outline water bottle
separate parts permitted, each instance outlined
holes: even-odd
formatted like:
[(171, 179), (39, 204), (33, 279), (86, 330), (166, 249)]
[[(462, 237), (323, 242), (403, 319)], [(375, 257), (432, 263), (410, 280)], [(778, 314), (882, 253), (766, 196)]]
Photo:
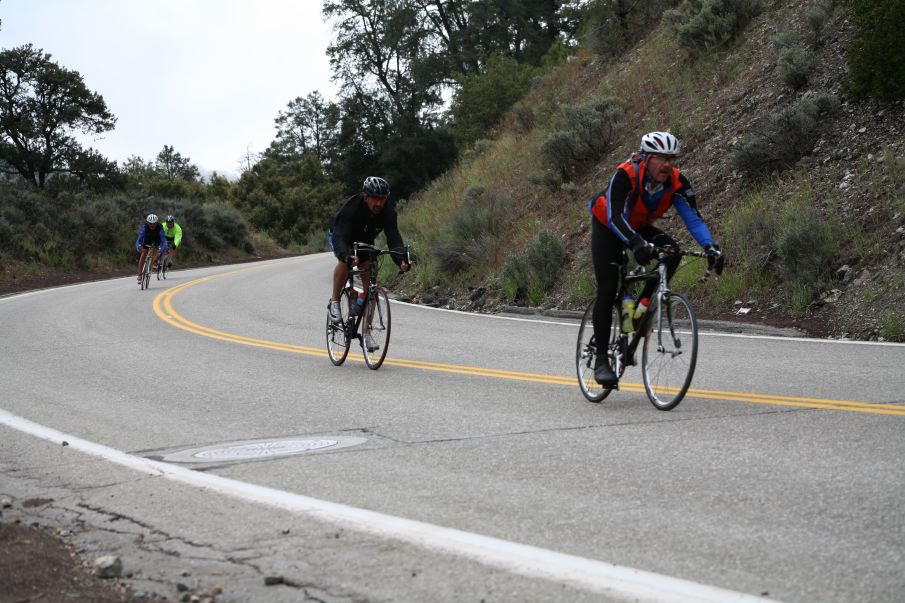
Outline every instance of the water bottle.
[(627, 295), (622, 299), (622, 331), (625, 333), (630, 333), (634, 331), (634, 321), (635, 301), (631, 296)]
[(646, 297), (642, 297), (639, 301), (634, 314), (634, 318), (636, 321), (641, 319), (641, 318), (647, 310), (650, 303), (650, 299)]
[(364, 303), (365, 293), (361, 292), (358, 296), (356, 304), (352, 307), (352, 313), (356, 316), (360, 314)]

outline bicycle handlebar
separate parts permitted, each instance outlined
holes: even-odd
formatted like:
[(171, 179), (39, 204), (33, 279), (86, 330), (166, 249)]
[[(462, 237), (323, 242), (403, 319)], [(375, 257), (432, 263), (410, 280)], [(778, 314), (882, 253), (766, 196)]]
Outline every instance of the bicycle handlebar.
[[(707, 258), (707, 252), (690, 249), (682, 249), (672, 246), (653, 246), (657, 259), (662, 262), (668, 256), (677, 256), (684, 257), (686, 256), (702, 258)], [(713, 271), (708, 263), (703, 274), (697, 281), (703, 283), (708, 280)], [(639, 269), (644, 267), (639, 266)]]
[(404, 261), (411, 265), (412, 263), (412, 259), (409, 246), (405, 245), (403, 251), (398, 251), (387, 249), (382, 249), (367, 243), (353, 242), (353, 253), (352, 255), (357, 257), (359, 249), (360, 250), (366, 251), (375, 255), (375, 257), (382, 255), (390, 255), (396, 257), (402, 257)]

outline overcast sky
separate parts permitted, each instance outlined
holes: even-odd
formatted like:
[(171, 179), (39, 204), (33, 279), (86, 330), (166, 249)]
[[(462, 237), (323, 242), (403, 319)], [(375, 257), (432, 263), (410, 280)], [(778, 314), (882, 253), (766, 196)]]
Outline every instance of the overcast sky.
[(245, 151), (262, 152), (275, 136), (274, 119), (290, 100), (317, 90), (328, 100), (336, 100), (336, 86), (331, 82), (326, 50), (332, 31), (321, 19), (321, 0), (0, 0), (0, 47), (6, 49), (29, 43), (49, 53), (57, 64), (80, 73), (87, 87), (103, 96), (111, 112), (117, 117), (116, 129), (89, 143), (110, 159), (121, 162), (134, 154), (152, 162), (166, 144), (196, 164), (206, 174), (214, 170), (236, 176)]

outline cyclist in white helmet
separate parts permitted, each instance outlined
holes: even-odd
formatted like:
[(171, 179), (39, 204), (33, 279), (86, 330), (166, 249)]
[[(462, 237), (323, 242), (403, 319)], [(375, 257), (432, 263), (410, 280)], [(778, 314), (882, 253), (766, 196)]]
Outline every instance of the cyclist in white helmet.
[[(706, 251), (708, 263), (719, 275), (722, 271), (724, 260), (719, 248), (697, 209), (695, 195), (688, 180), (674, 165), (682, 147), (677, 138), (668, 132), (656, 131), (644, 135), (638, 152), (618, 166), (606, 189), (590, 201), (589, 208), (594, 217), (592, 221), (592, 255), (598, 291), (593, 317), (596, 342), (605, 349), (598, 349), (595, 378), (601, 385), (615, 387), (619, 381), (606, 359), (606, 344), (612, 321), (611, 313), (618, 287), (619, 265), (625, 261), (625, 250), (630, 247), (637, 262), (643, 265), (653, 259), (654, 246), (677, 246), (673, 239), (652, 224), (673, 206), (695, 240)], [(672, 277), (681, 259), (677, 256), (666, 259), (668, 278)], [(655, 281), (648, 281), (639, 299), (649, 299), (656, 285)]]
[[(361, 257), (352, 256), (352, 243), (360, 242), (373, 245), (377, 235), (381, 232), (385, 232), (389, 250), (404, 252), (404, 243), (397, 226), (397, 213), (394, 207), (387, 203), (390, 192), (389, 184), (385, 179), (375, 176), (370, 176), (363, 182), (362, 191), (347, 200), (332, 220), (328, 235), (328, 242), (338, 261), (334, 269), (332, 294), (328, 306), (331, 320), (338, 323), (342, 320), (339, 303), (340, 294), (347, 280), (349, 267), (357, 266), (366, 267), (370, 258), (364, 252)], [(399, 256), (393, 255), (393, 259), (403, 272), (409, 270), (409, 264)], [(362, 273), (364, 289), (368, 287), (368, 274)]]
[(146, 255), (150, 252), (156, 261), (158, 251), (162, 252), (166, 250), (167, 244), (163, 229), (161, 226), (157, 215), (152, 213), (147, 216), (145, 221), (140, 230), (135, 243), (135, 248), (140, 254), (138, 265), (138, 279), (140, 283), (142, 277), (141, 271)]

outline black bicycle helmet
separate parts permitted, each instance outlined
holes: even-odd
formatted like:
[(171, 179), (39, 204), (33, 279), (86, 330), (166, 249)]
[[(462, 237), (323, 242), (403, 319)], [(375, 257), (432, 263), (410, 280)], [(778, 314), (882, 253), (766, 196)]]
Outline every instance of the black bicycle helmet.
[(389, 196), (390, 192), (390, 188), (388, 182), (383, 178), (375, 176), (370, 176), (365, 179), (362, 190), (366, 195), (376, 197), (381, 197), (385, 198)]
[(166, 218), (166, 222), (169, 224), (173, 224), (175, 221), (175, 217), (172, 215), (168, 215)]

